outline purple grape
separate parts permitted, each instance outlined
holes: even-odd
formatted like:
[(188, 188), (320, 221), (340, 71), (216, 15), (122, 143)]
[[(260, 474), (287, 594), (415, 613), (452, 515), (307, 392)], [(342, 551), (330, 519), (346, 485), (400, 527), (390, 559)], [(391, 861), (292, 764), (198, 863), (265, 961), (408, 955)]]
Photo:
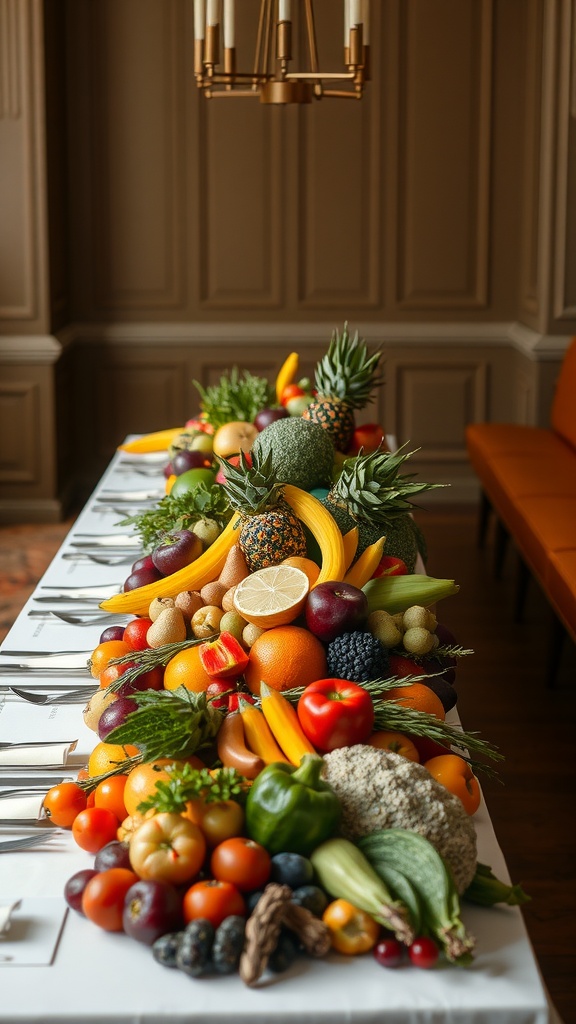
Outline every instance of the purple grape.
[(98, 735), (101, 741), (105, 741), (110, 732), (124, 723), (128, 715), (133, 711), (137, 710), (138, 706), (136, 702), (127, 697), (119, 696), (108, 705), (101, 714), (98, 723)]
[(164, 574), (160, 572), (156, 567), (149, 569), (139, 569), (131, 573), (125, 581), (123, 587), (123, 591), (127, 592), (158, 581), (164, 578)]
[(110, 641), (123, 640), (124, 626), (109, 626), (100, 634), (99, 644)]
[(64, 897), (67, 904), (70, 908), (83, 915), (82, 904), (82, 897), (87, 884), (94, 877), (99, 873), (96, 869), (84, 869), (77, 872), (68, 879), (64, 887)]

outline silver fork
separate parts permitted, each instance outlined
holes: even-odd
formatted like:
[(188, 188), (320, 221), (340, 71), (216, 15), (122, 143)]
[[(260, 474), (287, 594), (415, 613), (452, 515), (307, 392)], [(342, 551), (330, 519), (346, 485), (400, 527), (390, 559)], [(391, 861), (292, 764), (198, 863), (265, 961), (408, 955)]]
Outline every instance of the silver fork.
[(14, 852), (36, 846), (47, 841), (52, 838), (53, 833), (37, 834), (22, 837), (12, 840), (0, 840), (0, 853), (9, 852)]
[(94, 624), (100, 624), (107, 623), (108, 625), (121, 623), (127, 620), (128, 616), (116, 616), (86, 608), (82, 613), (76, 614), (58, 611), (54, 609), (47, 611), (31, 609), (28, 613), (28, 618), (41, 619), (50, 619), (54, 617), (67, 624), (82, 626), (90, 626)]
[(63, 560), (72, 561), (78, 563), (92, 563), (109, 566), (113, 566), (125, 564), (131, 564), (134, 560), (134, 549), (130, 554), (124, 555), (118, 555), (109, 557), (91, 554), (87, 552), (73, 552), (65, 553), (61, 556)]
[(76, 704), (85, 703), (96, 690), (96, 686), (85, 686), (83, 687), (56, 694), (44, 694), (13, 687), (9, 687), (10, 692), (29, 702), (38, 705), (59, 704)]

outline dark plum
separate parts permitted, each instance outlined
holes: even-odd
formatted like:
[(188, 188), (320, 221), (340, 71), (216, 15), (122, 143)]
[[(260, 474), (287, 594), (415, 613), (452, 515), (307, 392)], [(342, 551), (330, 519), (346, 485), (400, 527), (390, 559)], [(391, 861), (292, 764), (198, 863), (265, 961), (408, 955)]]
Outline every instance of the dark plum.
[(173, 574), (193, 562), (202, 552), (202, 544), (199, 538), (191, 530), (174, 530), (167, 534), (161, 543), (152, 551), (152, 558), (157, 571), (164, 576)]
[(127, 934), (138, 941), (150, 946), (164, 934), (173, 932), (182, 927), (183, 922), (181, 897), (177, 889), (168, 882), (149, 879), (139, 879), (126, 893), (123, 915), (123, 928)]
[(285, 407), (281, 406), (276, 408), (264, 408), (257, 413), (254, 420), (254, 424), (259, 431), (263, 430), (272, 423), (284, 418), (288, 417), (289, 413)]
[(172, 459), (172, 465), (174, 474), (179, 475), (191, 469), (204, 468), (209, 468), (213, 462), (208, 455), (204, 452), (196, 450), (185, 450), (183, 449), (176, 452)]
[(158, 581), (164, 578), (164, 574), (154, 567), (150, 569), (139, 569), (131, 573), (125, 581), (123, 585), (123, 591), (127, 592)]
[(95, 856), (94, 865), (96, 871), (103, 871), (112, 868), (124, 868), (132, 870), (129, 855), (129, 846), (125, 843), (118, 840), (112, 840), (98, 851)]
[(294, 889), (311, 883), (314, 876), (313, 865), (309, 859), (297, 853), (282, 852), (271, 857), (271, 881), (287, 885)]
[(165, 966), (172, 968), (177, 968), (177, 955), (184, 931), (179, 931), (165, 934), (156, 939), (152, 946), (152, 955), (157, 962)]
[(64, 897), (68, 906), (79, 913), (83, 915), (82, 904), (82, 898), (85, 888), (89, 881), (99, 873), (97, 869), (82, 869), (70, 877), (66, 882), (64, 888)]
[(99, 644), (113, 640), (123, 640), (124, 628), (123, 626), (109, 626), (101, 633), (99, 640)]
[(147, 570), (151, 569), (154, 570), (155, 568), (152, 558), (150, 554), (141, 557), (134, 562), (131, 568), (131, 572), (135, 572), (141, 570)]
[(316, 885), (308, 884), (295, 889), (292, 894), (291, 901), (308, 910), (317, 917), (321, 918), (329, 902), (329, 898), (322, 888)]
[(432, 676), (421, 681), (432, 690), (439, 698), (443, 706), (446, 713), (456, 705), (457, 701), (457, 695), (454, 686), (443, 676)]
[(133, 700), (126, 696), (117, 696), (102, 712), (98, 721), (98, 735), (101, 741), (105, 741), (110, 732), (123, 724), (130, 713), (137, 710), (138, 704)]

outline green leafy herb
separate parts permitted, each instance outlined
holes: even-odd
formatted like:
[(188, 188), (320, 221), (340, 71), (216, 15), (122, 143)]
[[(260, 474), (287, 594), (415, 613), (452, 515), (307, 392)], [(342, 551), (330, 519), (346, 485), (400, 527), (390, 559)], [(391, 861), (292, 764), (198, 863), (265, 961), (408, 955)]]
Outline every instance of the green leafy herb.
[(190, 529), (200, 520), (204, 518), (214, 519), (222, 530), (233, 515), (225, 489), (219, 485), (209, 487), (201, 481), (193, 490), (178, 496), (168, 495), (160, 500), (157, 505), (152, 508), (121, 520), (117, 525), (122, 526), (133, 526), (136, 533), (140, 536), (143, 552), (150, 553), (160, 542), (164, 534), (172, 530)]
[(138, 810), (143, 813), (151, 808), (158, 812), (166, 811), (180, 813), (185, 810), (187, 803), (199, 797), (206, 803), (233, 799), (240, 803), (244, 803), (246, 794), (247, 780), (233, 768), (224, 767), (212, 772), (206, 768), (198, 769), (189, 764), (168, 766), (167, 771), (170, 777), (168, 782), (159, 780), (156, 784), (156, 792), (139, 805)]
[(216, 429), (230, 421), (242, 421), (252, 423), (257, 413), (262, 409), (276, 404), (275, 388), (264, 378), (256, 376), (245, 370), (240, 374), (237, 367), (233, 367), (229, 372), (221, 377), (219, 383), (204, 388), (197, 380), (192, 381), (199, 393), (201, 410), (208, 422)]
[(194, 693), (182, 686), (173, 691), (141, 691), (130, 696), (139, 704), (137, 710), (129, 714), (123, 724), (112, 731), (107, 737), (107, 743), (132, 744), (140, 748), (144, 761), (151, 761), (163, 757), (178, 759), (187, 757), (210, 745), (215, 738), (223, 718), (222, 714), (207, 700), (205, 693)]
[[(138, 651), (134, 651), (120, 657), (110, 660), (110, 665), (126, 665), (130, 666), (118, 679), (111, 683), (109, 688), (114, 691), (123, 687), (127, 683), (134, 683), (143, 674), (149, 672), (158, 667), (165, 667), (172, 658), (181, 651), (196, 646), (205, 640), (198, 638), (185, 639), (187, 640), (162, 645), (156, 648), (148, 648)], [(214, 635), (205, 639), (212, 639)]]

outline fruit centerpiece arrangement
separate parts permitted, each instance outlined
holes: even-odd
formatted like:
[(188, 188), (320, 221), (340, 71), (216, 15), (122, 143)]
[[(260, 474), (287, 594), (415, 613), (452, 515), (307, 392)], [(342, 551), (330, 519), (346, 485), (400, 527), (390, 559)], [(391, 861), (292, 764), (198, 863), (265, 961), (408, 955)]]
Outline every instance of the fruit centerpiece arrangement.
[(456, 703), (455, 677), (458, 660), (469, 653), (438, 618), (437, 604), (459, 591), (454, 581), (427, 577), (425, 541), (411, 514), (415, 497), (434, 486), (403, 472), (412, 452), (387, 450), (382, 426), (356, 426), (355, 411), (366, 407), (381, 382), (381, 356), (345, 328), (335, 333), (312, 381), (296, 379), (299, 358), (293, 353), (284, 363), (275, 384), (235, 369), (200, 394), (200, 415), (182, 429), (159, 432), (126, 445), (132, 451), (167, 450), (166, 495), (155, 507), (126, 520), (140, 535), (143, 550), (118, 595), (101, 603), (104, 610), (131, 617), (125, 626), (107, 626), (87, 666), (98, 685), (83, 715), (98, 736), (85, 773), (49, 791), (44, 808), (55, 824), (70, 828), (79, 846), (96, 859), (69, 879), (65, 893), (68, 904), (104, 929), (126, 932), (151, 948), (156, 959), (193, 977), (233, 973), (252, 986), (266, 970), (284, 972), (297, 957), (372, 952), (378, 964), (432, 967), (440, 958), (465, 966), (475, 945), (461, 918), (461, 901), (521, 903), (526, 898), (520, 887), (505, 885), (477, 860), (474, 815), (482, 799), (476, 773), (501, 757), (491, 744), (445, 719)]

